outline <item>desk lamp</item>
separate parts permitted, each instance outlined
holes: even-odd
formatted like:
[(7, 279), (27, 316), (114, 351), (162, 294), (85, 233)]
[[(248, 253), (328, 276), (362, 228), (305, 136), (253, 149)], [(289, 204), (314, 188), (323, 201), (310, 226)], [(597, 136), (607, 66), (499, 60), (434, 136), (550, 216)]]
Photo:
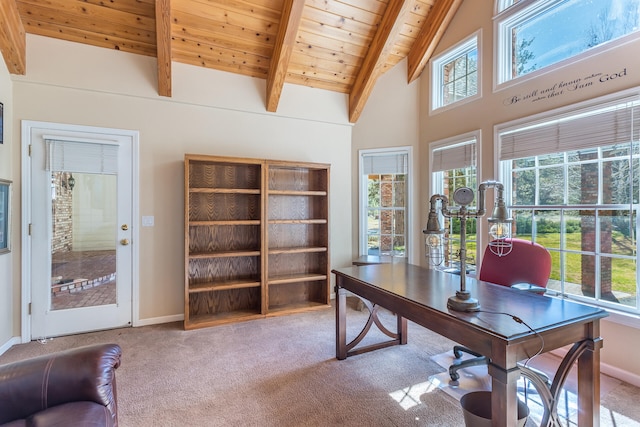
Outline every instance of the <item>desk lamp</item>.
[(460, 207), (452, 211), (448, 207), (448, 199), (445, 195), (435, 194), (430, 198), (430, 208), (427, 225), (423, 232), (425, 236), (425, 251), (432, 265), (440, 265), (444, 258), (444, 230), (440, 224), (437, 206), (440, 200), (440, 211), (445, 218), (458, 218), (460, 222), (460, 248), (459, 252), (460, 264), (460, 288), (455, 295), (450, 297), (447, 303), (448, 308), (455, 311), (474, 311), (480, 308), (478, 300), (471, 297), (470, 292), (466, 290), (466, 224), (467, 218), (479, 218), (485, 214), (485, 192), (487, 188), (496, 188), (496, 193), (494, 208), (491, 216), (487, 219), (491, 226), (489, 231), (490, 237), (489, 247), (491, 251), (498, 256), (505, 256), (510, 253), (512, 245), (508, 240), (511, 236), (511, 225), (512, 221), (506, 208), (503, 195), (504, 191), (503, 185), (496, 181), (485, 181), (478, 186), (478, 207), (475, 211), (466, 209), (468, 205), (474, 201), (474, 193), (472, 189), (467, 187), (460, 187), (454, 191), (453, 200)]

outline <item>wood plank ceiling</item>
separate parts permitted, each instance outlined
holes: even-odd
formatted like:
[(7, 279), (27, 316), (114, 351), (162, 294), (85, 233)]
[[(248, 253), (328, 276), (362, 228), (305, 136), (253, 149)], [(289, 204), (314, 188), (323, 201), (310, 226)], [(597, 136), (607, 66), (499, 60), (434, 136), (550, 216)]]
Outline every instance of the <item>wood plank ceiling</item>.
[(408, 83), (419, 77), (442, 35), (463, 0), (1, 0), (0, 5), (0, 48), (9, 72), (13, 74), (25, 74), (27, 67), (25, 33), (29, 33), (155, 57), (158, 64), (158, 94), (171, 97), (171, 62), (177, 62), (266, 79), (267, 83), (266, 111), (276, 111), (284, 83), (296, 84), (349, 94), (349, 120), (355, 124), (378, 77), (408, 56)]

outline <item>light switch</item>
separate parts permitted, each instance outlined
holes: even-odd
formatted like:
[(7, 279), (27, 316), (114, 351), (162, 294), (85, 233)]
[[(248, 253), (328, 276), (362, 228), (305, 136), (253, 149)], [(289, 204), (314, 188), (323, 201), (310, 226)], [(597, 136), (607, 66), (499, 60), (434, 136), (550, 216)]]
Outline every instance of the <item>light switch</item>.
[(154, 216), (142, 216), (142, 226), (145, 227), (153, 227), (154, 225)]

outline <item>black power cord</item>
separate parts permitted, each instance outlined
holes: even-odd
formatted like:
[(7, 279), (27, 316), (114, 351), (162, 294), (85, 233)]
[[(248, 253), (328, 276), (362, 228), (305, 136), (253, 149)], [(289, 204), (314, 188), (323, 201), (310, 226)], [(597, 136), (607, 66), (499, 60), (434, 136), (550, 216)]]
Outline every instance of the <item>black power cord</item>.
[(527, 359), (523, 364), (523, 366), (527, 366), (529, 362), (542, 353), (544, 346), (544, 339), (539, 333), (523, 320), (519, 317), (510, 313), (506, 312), (491, 311), (487, 310), (480, 309), (468, 310), (469, 313), (483, 313), (503, 315), (510, 317), (517, 323), (521, 324), (525, 326), (540, 339), (541, 343), (540, 349), (532, 356)]
[[(495, 311), (485, 310), (479, 309), (468, 310), (469, 313), (486, 313), (491, 314), (504, 315), (510, 317), (517, 323), (521, 324), (525, 326), (540, 339), (541, 343), (540, 349), (532, 356), (526, 359), (526, 361), (522, 364), (524, 367), (528, 367), (528, 364), (536, 357), (541, 354), (544, 348), (544, 339), (538, 332), (522, 319), (517, 316), (507, 312), (501, 312)], [(549, 384), (549, 379), (547, 375), (540, 370), (540, 374), (544, 379)], [(525, 399), (527, 398), (528, 390), (525, 386)]]

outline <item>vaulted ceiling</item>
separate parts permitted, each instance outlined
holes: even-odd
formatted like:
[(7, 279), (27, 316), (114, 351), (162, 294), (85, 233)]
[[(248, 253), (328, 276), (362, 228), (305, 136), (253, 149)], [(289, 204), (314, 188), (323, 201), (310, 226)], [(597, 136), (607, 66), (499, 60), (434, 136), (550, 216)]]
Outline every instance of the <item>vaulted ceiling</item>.
[(9, 72), (13, 74), (25, 74), (28, 67), (26, 60), (26, 33), (33, 34), (123, 51), (157, 58), (158, 95), (170, 97), (172, 92), (172, 63), (177, 62), (266, 79), (266, 111), (276, 112), (284, 84), (297, 84), (349, 94), (349, 121), (356, 122), (379, 76), (406, 57), (408, 62), (408, 83), (419, 77), (462, 0), (1, 0), (0, 5), (0, 48)]

